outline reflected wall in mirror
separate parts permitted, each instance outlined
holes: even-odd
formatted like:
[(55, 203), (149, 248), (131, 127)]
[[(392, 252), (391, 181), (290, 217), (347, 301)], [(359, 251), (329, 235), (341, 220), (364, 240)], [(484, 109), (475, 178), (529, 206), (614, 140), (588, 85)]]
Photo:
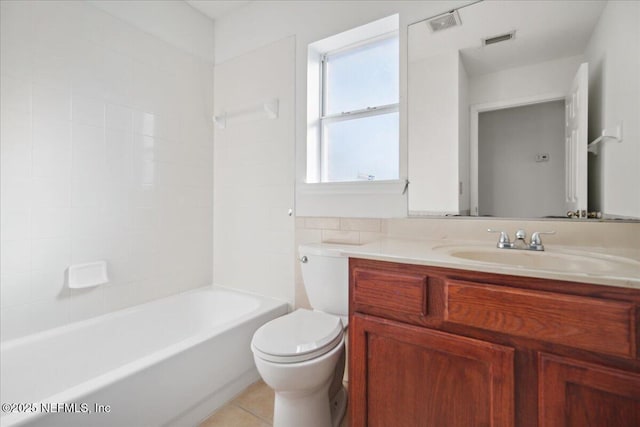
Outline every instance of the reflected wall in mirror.
[(450, 13), (409, 25), (408, 97), (409, 215), (464, 215), (524, 218), (545, 217), (566, 218), (567, 211), (601, 212), (605, 218), (640, 219), (640, 23), (640, 1), (502, 1), (474, 3)]

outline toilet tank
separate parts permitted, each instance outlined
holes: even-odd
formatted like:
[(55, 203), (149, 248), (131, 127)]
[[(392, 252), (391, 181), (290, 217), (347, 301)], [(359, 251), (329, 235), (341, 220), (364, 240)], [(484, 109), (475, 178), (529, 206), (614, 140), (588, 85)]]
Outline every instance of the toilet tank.
[(347, 247), (343, 244), (304, 244), (299, 246), (299, 256), (303, 280), (309, 301), (312, 308), (326, 313), (342, 316), (348, 316), (348, 257), (342, 255), (341, 251)]

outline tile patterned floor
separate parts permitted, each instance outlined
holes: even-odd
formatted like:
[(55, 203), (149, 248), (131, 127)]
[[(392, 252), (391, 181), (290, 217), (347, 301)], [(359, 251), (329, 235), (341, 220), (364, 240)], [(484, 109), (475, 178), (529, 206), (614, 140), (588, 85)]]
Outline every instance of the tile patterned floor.
[[(273, 418), (274, 392), (262, 381), (258, 381), (250, 386), (232, 401), (221, 408), (200, 424), (200, 427), (267, 427), (272, 426)], [(346, 415), (339, 427), (348, 427), (348, 421)]]

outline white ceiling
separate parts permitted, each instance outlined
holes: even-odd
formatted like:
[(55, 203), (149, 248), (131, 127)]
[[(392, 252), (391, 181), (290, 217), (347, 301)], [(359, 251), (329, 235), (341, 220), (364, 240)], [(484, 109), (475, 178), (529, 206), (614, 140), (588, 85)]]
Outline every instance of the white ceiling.
[[(503, 69), (582, 54), (606, 2), (602, 0), (566, 0), (562, 1), (534, 0), (521, 1), (515, 0), (504, 1), (484, 1), (459, 9), (462, 26), (449, 29), (434, 33), (430, 32), (426, 23), (420, 22), (410, 26), (409, 37), (410, 62), (437, 55), (447, 51), (460, 50), (468, 76), (485, 74)], [(253, 1), (237, 0), (183, 0), (188, 4), (214, 21), (247, 5)], [(481, 47), (481, 39), (505, 33), (513, 30), (517, 32), (514, 40), (486, 47)]]
[[(459, 10), (462, 26), (431, 33), (426, 23), (422, 22), (411, 25), (409, 33), (410, 59), (412, 61), (434, 56), (448, 51), (460, 50), (468, 76), (485, 74), (503, 69), (526, 65), (554, 59), (582, 54), (606, 2), (589, 0), (563, 1), (529, 0), (531, 1), (486, 1), (463, 8)], [(481, 47), (481, 39), (506, 33), (513, 30), (517, 31), (514, 40), (485, 47)]]
[(184, 0), (190, 5), (210, 18), (215, 21), (217, 19), (225, 15), (250, 3), (252, 1), (232, 0), (234, 1), (224, 0)]

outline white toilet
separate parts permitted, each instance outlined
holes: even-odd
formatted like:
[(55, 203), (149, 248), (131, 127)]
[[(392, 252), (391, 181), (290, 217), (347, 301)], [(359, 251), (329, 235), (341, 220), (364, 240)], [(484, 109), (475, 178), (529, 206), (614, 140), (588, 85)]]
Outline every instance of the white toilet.
[(300, 309), (267, 323), (257, 330), (252, 339), (251, 347), (258, 371), (267, 385), (275, 390), (274, 427), (337, 427), (345, 413), (347, 397), (342, 381), (345, 365), (345, 331), (348, 320), (348, 258), (341, 255), (342, 246), (331, 244), (300, 245), (299, 250), (304, 285), (313, 310)]

